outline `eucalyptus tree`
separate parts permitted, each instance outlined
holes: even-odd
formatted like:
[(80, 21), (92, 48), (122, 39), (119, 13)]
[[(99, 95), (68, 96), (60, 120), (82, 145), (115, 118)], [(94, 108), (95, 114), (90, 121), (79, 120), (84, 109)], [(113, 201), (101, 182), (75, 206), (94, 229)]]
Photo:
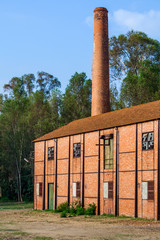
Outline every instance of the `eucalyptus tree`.
[(118, 80), (122, 80), (121, 82), (120, 103), (122, 107), (135, 105), (155, 100), (160, 98), (160, 94), (159, 90), (160, 84), (160, 44), (158, 41), (148, 37), (144, 32), (137, 32), (131, 31), (124, 35), (122, 34), (117, 37), (113, 36), (110, 40), (110, 66), (112, 79)]
[(61, 116), (62, 122), (66, 124), (67, 123), (74, 120), (90, 116), (91, 114), (91, 88), (92, 86), (91, 79), (87, 79), (86, 73), (82, 72), (83, 73), (78, 73), (76, 72), (71, 78), (68, 85), (65, 90), (65, 92), (63, 96), (61, 108)]

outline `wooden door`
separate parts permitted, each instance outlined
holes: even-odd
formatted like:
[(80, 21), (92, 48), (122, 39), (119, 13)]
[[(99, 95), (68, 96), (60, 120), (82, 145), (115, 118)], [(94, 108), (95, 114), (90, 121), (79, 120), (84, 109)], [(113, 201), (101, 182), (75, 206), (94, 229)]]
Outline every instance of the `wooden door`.
[(54, 183), (49, 183), (48, 186), (48, 209), (53, 210), (54, 208)]

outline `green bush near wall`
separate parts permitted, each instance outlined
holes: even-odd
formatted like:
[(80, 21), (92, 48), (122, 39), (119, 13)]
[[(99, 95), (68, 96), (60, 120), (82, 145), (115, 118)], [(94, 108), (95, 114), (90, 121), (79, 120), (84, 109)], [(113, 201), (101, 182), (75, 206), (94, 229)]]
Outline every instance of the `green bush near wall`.
[(80, 201), (74, 201), (71, 206), (70, 204), (68, 207), (68, 202), (61, 203), (54, 212), (62, 213), (60, 215), (60, 217), (65, 217), (69, 216), (69, 217), (73, 216), (86, 215), (90, 215), (88, 216), (95, 215), (96, 213), (96, 207), (95, 203), (89, 204), (88, 208), (85, 209), (82, 205)]

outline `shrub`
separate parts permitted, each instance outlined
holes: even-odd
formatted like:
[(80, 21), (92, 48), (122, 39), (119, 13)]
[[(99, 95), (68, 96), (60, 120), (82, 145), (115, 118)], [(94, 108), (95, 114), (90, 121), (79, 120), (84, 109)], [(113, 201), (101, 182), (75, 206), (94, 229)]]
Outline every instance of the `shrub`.
[(96, 207), (95, 203), (91, 203), (93, 204), (89, 204), (88, 208), (85, 210), (85, 215), (90, 215), (88, 216), (92, 215), (95, 215), (96, 213)]
[(69, 213), (72, 215), (76, 215), (76, 209), (72, 206), (71, 208), (70, 206)]
[(68, 202), (63, 202), (65, 203), (62, 203), (58, 206), (57, 211), (58, 212), (63, 212), (64, 211), (69, 212), (69, 209)]
[(74, 201), (71, 206), (69, 210), (70, 214), (73, 215), (77, 215), (77, 211), (79, 211), (79, 210), (82, 206), (80, 201)]
[(56, 212), (61, 212), (60, 217), (66, 217), (67, 215), (68, 212), (70, 214), (67, 216), (72, 216), (81, 215), (95, 215), (96, 213), (96, 207), (95, 203), (89, 204), (88, 208), (85, 210), (82, 206), (80, 201), (74, 201), (71, 206), (68, 206), (68, 202), (61, 203), (58, 207), (58, 208), (53, 211)]
[(9, 198), (7, 197), (1, 197), (0, 200), (0, 202), (10, 202)]
[(84, 215), (85, 211), (83, 207), (81, 206), (77, 208), (76, 211), (76, 215), (80, 216), (78, 215)]
[(62, 211), (60, 214), (61, 219), (63, 217), (64, 219), (67, 215), (67, 212), (66, 211)]

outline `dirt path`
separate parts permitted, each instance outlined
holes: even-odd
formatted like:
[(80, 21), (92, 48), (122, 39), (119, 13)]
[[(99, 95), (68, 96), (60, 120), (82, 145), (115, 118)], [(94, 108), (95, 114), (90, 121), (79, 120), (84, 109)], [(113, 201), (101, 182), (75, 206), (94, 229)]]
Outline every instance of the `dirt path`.
[(23, 239), (40, 239), (38, 240), (61, 239), (98, 239), (102, 240), (107, 239), (160, 239), (160, 222), (138, 221), (127, 219), (122, 219), (101, 217), (84, 217), (84, 216), (68, 218), (60, 218), (58, 214), (54, 214), (50, 212), (43, 212), (24, 209), (26, 210), (0, 210), (0, 239)]

